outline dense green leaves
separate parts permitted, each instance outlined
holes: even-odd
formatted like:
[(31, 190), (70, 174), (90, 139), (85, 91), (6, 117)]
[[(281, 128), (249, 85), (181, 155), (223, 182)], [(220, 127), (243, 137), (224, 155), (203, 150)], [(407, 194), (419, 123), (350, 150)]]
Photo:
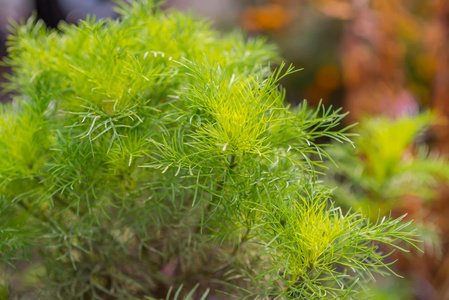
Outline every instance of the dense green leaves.
[(35, 263), (44, 266), (46, 272), (41, 281), (45, 288), (36, 292), (47, 298), (77, 299), (134, 298), (167, 299), (171, 298), (204, 299), (209, 295), (238, 298), (343, 299), (358, 293), (375, 272), (383, 274), (389, 269), (377, 245), (384, 242), (403, 250), (398, 243), (414, 244), (414, 236), (401, 221), (388, 218), (372, 223), (359, 213), (344, 214), (330, 201), (330, 192), (316, 181), (323, 161), (331, 159), (323, 147), (331, 140), (351, 143), (345, 130), (338, 127), (344, 114), (322, 107), (313, 110), (305, 103), (293, 109), (283, 103), (285, 95), (279, 85), (279, 80), (295, 71), (283, 64), (273, 71), (268, 62), (277, 58), (273, 48), (260, 39), (246, 39), (237, 33), (221, 36), (209, 29), (205, 22), (175, 11), (162, 12), (152, 1), (135, 1), (120, 6), (120, 20), (97, 20), (93, 17), (76, 25), (60, 24), (58, 30), (47, 30), (40, 21), (32, 19), (21, 25), (14, 25), (14, 35), (10, 38), (8, 63), (14, 72), (8, 87), (17, 94), (13, 102), (1, 108), (0, 129), (0, 193), (7, 208), (20, 218), (27, 218), (26, 226), (6, 223), (1, 229), (1, 251), (11, 253), (27, 244), (38, 257)]

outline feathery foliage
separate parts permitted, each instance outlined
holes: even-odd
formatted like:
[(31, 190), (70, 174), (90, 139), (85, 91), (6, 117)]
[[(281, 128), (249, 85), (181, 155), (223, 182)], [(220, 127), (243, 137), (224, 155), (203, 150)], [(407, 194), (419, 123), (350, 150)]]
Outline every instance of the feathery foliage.
[[(294, 109), (283, 104), (285, 94), (278, 81), (295, 70), (282, 64), (273, 72), (268, 62), (279, 60), (274, 49), (260, 39), (245, 39), (239, 32), (221, 36), (211, 30), (205, 22), (176, 11), (161, 11), (155, 1), (134, 1), (119, 7), (121, 17), (117, 20), (96, 20), (94, 16), (76, 26), (62, 23), (57, 30), (49, 30), (34, 17), (22, 24), (14, 24), (6, 62), (14, 69), (8, 88), (16, 93), (14, 101), (0, 108), (0, 143), (1, 245), (2, 257), (10, 263), (24, 248), (33, 253), (33, 262), (45, 270), (34, 287), (36, 296), (48, 299), (205, 299), (211, 295), (219, 299), (349, 299), (364, 289), (364, 282), (374, 279), (373, 273), (390, 274), (388, 255), (380, 253), (378, 243), (385, 243), (404, 251), (406, 245), (414, 245), (416, 236), (401, 219), (385, 218), (372, 222), (358, 212), (344, 213), (332, 203), (330, 192), (316, 180), (323, 161), (331, 160), (324, 147), (329, 139), (350, 144), (347, 133), (338, 126), (344, 114), (330, 108), (311, 109), (305, 103)], [(20, 293), (20, 286), (16, 285), (11, 293)]]
[[(435, 225), (427, 219), (426, 205), (437, 196), (435, 191), (439, 184), (448, 181), (449, 177), (447, 162), (435, 153), (430, 153), (424, 143), (425, 130), (434, 120), (432, 113), (426, 112), (416, 116), (404, 116), (395, 120), (391, 120), (384, 118), (372, 118), (363, 120), (356, 130), (358, 135), (354, 142), (358, 145), (357, 149), (343, 145), (337, 145), (328, 149), (329, 153), (339, 164), (338, 168), (328, 163), (329, 169), (323, 177), (327, 186), (334, 189), (333, 196), (335, 203), (342, 206), (343, 211), (356, 208), (375, 218), (377, 214), (385, 214), (392, 210), (395, 215), (401, 214), (405, 211), (411, 212), (411, 218), (415, 219), (413, 226), (423, 242), (420, 247), (438, 256), (441, 250), (441, 239)], [(401, 283), (390, 280), (376, 288), (374, 299), (384, 299), (387, 294), (393, 299), (403, 299), (413, 292), (412, 282), (406, 280)], [(410, 262), (417, 258), (411, 255), (406, 257)]]

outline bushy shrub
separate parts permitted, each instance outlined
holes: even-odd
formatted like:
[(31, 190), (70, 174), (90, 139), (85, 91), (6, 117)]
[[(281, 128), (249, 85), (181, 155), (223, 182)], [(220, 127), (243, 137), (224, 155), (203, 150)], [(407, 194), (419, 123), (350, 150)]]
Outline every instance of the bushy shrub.
[[(46, 299), (182, 299), (219, 299), (236, 298), (259, 299), (349, 299), (361, 292), (374, 273), (389, 274), (388, 254), (378, 252), (378, 243), (387, 243), (403, 251), (400, 241), (413, 245), (415, 236), (400, 219), (381, 218), (374, 223), (357, 212), (344, 213), (332, 203), (330, 191), (317, 182), (317, 172), (328, 156), (319, 141), (328, 139), (350, 142), (344, 131), (337, 129), (343, 115), (329, 108), (310, 109), (305, 104), (293, 109), (283, 103), (284, 95), (278, 80), (295, 71), (283, 64), (272, 72), (268, 61), (277, 59), (274, 49), (260, 39), (246, 39), (240, 34), (217, 35), (205, 22), (175, 11), (162, 11), (151, 1), (134, 1), (120, 6), (121, 17), (117, 20), (97, 20), (93, 17), (77, 25), (60, 24), (57, 30), (49, 30), (33, 18), (21, 25), (14, 25), (14, 35), (10, 37), (8, 63), (14, 71), (9, 88), (16, 93), (13, 102), (1, 107), (0, 132), (1, 256), (10, 265), (21, 254), (29, 254), (33, 265), (41, 266), (34, 294)], [(20, 276), (10, 288), (11, 295), (20, 292), (20, 279), (30, 272), (21, 265)]]

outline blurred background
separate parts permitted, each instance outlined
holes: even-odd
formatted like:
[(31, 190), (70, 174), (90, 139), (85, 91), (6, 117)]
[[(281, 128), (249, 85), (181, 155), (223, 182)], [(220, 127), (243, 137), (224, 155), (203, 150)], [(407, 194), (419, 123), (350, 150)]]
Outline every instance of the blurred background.
[[(390, 155), (397, 163), (384, 159), (368, 162), (368, 153), (356, 152), (360, 159), (356, 161), (353, 169), (362, 168), (368, 177), (372, 168), (384, 167), (386, 176), (364, 180), (376, 183), (365, 189), (360, 207), (390, 204), (393, 216), (406, 213), (426, 228), (428, 243), (424, 243), (425, 254), (412, 253), (406, 257), (400, 257), (395, 270), (406, 278), (400, 280), (390, 277), (386, 280), (379, 279), (374, 287), (377, 292), (374, 299), (449, 299), (449, 198), (448, 177), (443, 170), (436, 170), (438, 166), (445, 168), (446, 160), (419, 161), (418, 149), (427, 148), (426, 157), (446, 157), (449, 153), (449, 2), (445, 0), (218, 0), (167, 0), (163, 8), (174, 7), (208, 17), (213, 27), (220, 31), (243, 30), (250, 36), (264, 36), (277, 46), (284, 60), (303, 70), (285, 79), (283, 85), (287, 92), (287, 101), (294, 106), (305, 99), (316, 106), (321, 102), (327, 106), (341, 107), (350, 113), (345, 119), (346, 125), (360, 121), (367, 137), (359, 141), (369, 147), (370, 138), (369, 119), (383, 118), (376, 128), (390, 133), (390, 144), (405, 134), (407, 128), (395, 125), (414, 123), (416, 128), (402, 147), (391, 150), (388, 143), (384, 147), (397, 153)], [(95, 14), (100, 18), (117, 16), (113, 10), (113, 2), (108, 0), (0, 0), (0, 57), (6, 54), (5, 44), (9, 20), (19, 21), (30, 16), (33, 11), (51, 27), (56, 27), (61, 20), (74, 23), (88, 14)], [(413, 169), (427, 193), (409, 191), (410, 180), (397, 180), (397, 171), (391, 171), (393, 165), (410, 165), (411, 160), (415, 162)], [(349, 174), (339, 175), (339, 185), (361, 186), (365, 183)], [(422, 126), (422, 111), (435, 111), (428, 126)], [(2, 94), (0, 100), (7, 102), (11, 95)], [(7, 67), (1, 66), (0, 73), (8, 73)], [(427, 128), (424, 134), (420, 128)]]

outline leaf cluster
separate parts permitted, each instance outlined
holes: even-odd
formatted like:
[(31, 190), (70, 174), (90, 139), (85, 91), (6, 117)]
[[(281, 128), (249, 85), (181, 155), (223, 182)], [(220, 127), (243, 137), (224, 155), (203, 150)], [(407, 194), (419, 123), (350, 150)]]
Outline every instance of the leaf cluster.
[(413, 196), (428, 200), (435, 197), (434, 191), (439, 182), (448, 180), (447, 162), (435, 153), (430, 153), (423, 141), (425, 131), (432, 123), (434, 119), (431, 113), (426, 112), (416, 116), (405, 116), (395, 120), (389, 120), (385, 118), (376, 118), (366, 119), (362, 121), (356, 132), (358, 136), (355, 141), (359, 147), (355, 148), (339, 145), (329, 150), (334, 158), (339, 161), (339, 167), (335, 168), (331, 166), (327, 178), (330, 186), (339, 184), (339, 188), (334, 193), (340, 204), (350, 207), (362, 207), (366, 213), (367, 209), (365, 203), (371, 202), (372, 209), (380, 210), (383, 215), (390, 209), (401, 206), (401, 198), (408, 196)]

